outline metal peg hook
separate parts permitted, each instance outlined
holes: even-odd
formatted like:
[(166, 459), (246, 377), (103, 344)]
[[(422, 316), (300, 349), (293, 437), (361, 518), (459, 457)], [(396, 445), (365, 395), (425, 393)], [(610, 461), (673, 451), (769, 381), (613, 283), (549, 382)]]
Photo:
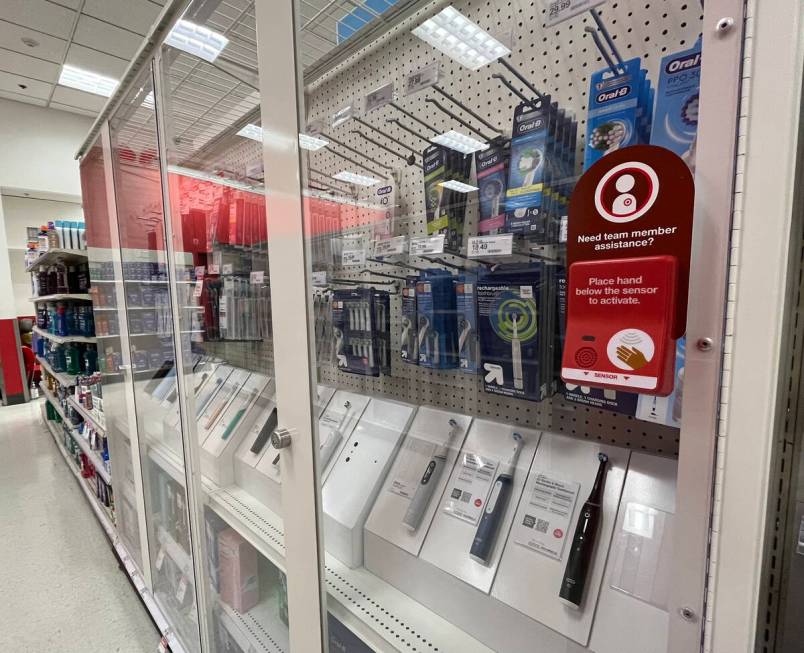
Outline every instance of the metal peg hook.
[(416, 163), (414, 154), (412, 154), (405, 156), (375, 140), (362, 133), (360, 130), (351, 130), (350, 133), (357, 134), (364, 139), (380, 148), (405, 161), (409, 165), (417, 165)]
[(501, 59), (496, 60), (502, 65), (532, 92), (537, 99), (542, 100), (543, 96), (511, 63), (506, 60), (501, 58)]
[(406, 278), (401, 276), (375, 271), (368, 269), (363, 269), (357, 273), (364, 274), (368, 274), (382, 277), (387, 278), (399, 280), (406, 281)]
[(430, 125), (413, 114), (406, 110), (401, 107), (394, 102), (390, 102), (389, 105), (404, 115), (417, 122), (421, 125), (426, 129), (431, 131), (435, 134), (440, 133)]
[(382, 264), (394, 267), (400, 267), (412, 270), (419, 272), (426, 272), (429, 270), (426, 268), (418, 267), (410, 264), (398, 262), (393, 262), (385, 261), (381, 259), (377, 258), (367, 258), (368, 261), (380, 264)]
[(325, 138), (346, 149), (370, 161), (376, 165), (388, 171), (393, 169), (389, 166), (385, 165), (362, 152), (336, 139), (329, 135), (322, 132), (321, 135)]
[(376, 170), (371, 169), (364, 165), (345, 155), (338, 152), (332, 148), (328, 148), (329, 152), (359, 167), (368, 172), (372, 175), (376, 175)]
[(493, 73), (491, 76), (492, 78), (497, 79), (513, 93), (517, 96), (526, 104), (536, 109), (536, 102), (541, 100), (533, 100), (529, 99), (515, 87), (501, 74), (497, 73)]
[(401, 121), (395, 118), (386, 119), (386, 123), (393, 123), (402, 129), (406, 131), (412, 135), (417, 137), (423, 140), (429, 144), (430, 141), (402, 123)]
[(446, 98), (459, 107), (465, 112), (484, 125), (488, 128), (497, 133), (502, 133), (500, 130), (466, 106), (457, 99), (445, 91), (437, 85), (433, 85), (432, 88)]
[(352, 119), (359, 124), (364, 126), (369, 129), (381, 135), (414, 154), (418, 154), (418, 152), (403, 142), (381, 131), (369, 123), (359, 118), (356, 117)]
[(598, 32), (591, 26), (585, 27), (585, 31), (591, 35), (598, 50), (606, 62), (612, 73), (616, 76), (620, 74), (616, 67), (614, 62), (609, 54), (604, 48)]
[(603, 35), (619, 66), (622, 67), (624, 64), (623, 60), (618, 51), (614, 42), (597, 9), (593, 8), (589, 10), (598, 28)]
[(488, 141), (494, 140), (493, 136), (489, 136), (462, 119), (447, 109), (436, 100), (432, 98), (425, 98), (426, 103), (434, 104), (439, 110), (471, 131), (472, 131), (479, 135), (483, 140)]

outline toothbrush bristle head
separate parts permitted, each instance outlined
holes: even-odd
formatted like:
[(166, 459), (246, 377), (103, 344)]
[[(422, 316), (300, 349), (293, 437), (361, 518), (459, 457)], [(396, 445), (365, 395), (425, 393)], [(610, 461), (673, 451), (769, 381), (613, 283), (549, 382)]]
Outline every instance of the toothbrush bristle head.
[(512, 435), (512, 438), (517, 442), (518, 442), (523, 440), (523, 436), (519, 433), (518, 432), (514, 432)]
[(450, 418), (448, 423), (451, 427), (455, 427), (459, 424), (457, 422), (454, 418)]
[(604, 453), (599, 453), (598, 456), (599, 461), (602, 462), (608, 462), (608, 455)]

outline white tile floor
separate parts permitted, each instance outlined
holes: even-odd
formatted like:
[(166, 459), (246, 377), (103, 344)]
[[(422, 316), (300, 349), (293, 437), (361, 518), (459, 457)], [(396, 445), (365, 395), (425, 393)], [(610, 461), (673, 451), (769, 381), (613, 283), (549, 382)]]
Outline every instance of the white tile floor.
[(160, 636), (117, 561), (95, 516), (41, 419), (40, 401), (24, 405), (0, 408), (0, 651), (11, 653), (79, 653), (94, 652), (155, 653)]

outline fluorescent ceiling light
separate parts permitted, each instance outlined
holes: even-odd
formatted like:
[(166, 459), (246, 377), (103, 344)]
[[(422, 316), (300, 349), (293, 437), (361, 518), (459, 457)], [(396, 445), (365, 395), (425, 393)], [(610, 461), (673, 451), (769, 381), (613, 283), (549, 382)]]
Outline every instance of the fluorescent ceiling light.
[(237, 135), (257, 141), (262, 143), (263, 137), (263, 131), (262, 127), (252, 124), (248, 124), (236, 133)]
[(450, 180), (439, 183), (441, 186), (455, 191), (463, 193), (467, 193), (478, 190), (478, 187), (455, 180)]
[(412, 31), (413, 34), (471, 70), (477, 70), (483, 66), (511, 53), (511, 50), (462, 14), (452, 6), (448, 6), (437, 14)]
[(68, 64), (64, 64), (61, 71), (58, 83), (63, 86), (69, 87), (110, 98), (118, 85), (118, 80), (104, 76), (72, 66)]
[(149, 109), (153, 109), (155, 106), (154, 96), (154, 92), (150, 91), (145, 97), (140, 105)]
[(329, 141), (319, 137), (303, 133), (299, 133), (299, 146), (303, 149), (311, 151), (317, 151), (329, 145)]
[(435, 143), (464, 154), (470, 154), (477, 151), (483, 151), (489, 148), (489, 144), (478, 140), (455, 131), (451, 130), (447, 132), (431, 138), (430, 140)]
[(332, 176), (334, 179), (363, 186), (372, 186), (381, 182), (381, 180), (376, 178), (347, 171), (342, 171)]
[(186, 20), (179, 20), (169, 34), (165, 41), (166, 44), (194, 55), (210, 63), (214, 62), (219, 55), (229, 43), (229, 39), (224, 36), (205, 27)]

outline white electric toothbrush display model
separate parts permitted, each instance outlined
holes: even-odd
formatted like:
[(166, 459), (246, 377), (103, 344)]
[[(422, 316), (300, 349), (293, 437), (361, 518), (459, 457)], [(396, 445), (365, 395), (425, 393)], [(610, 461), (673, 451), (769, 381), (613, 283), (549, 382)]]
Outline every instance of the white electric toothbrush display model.
[(351, 415), (351, 402), (348, 401), (343, 404), (346, 411), (337, 428), (331, 431), (323, 443), (320, 444), (320, 457), (321, 469), (324, 470), (327, 466), (338, 446), (341, 442), (343, 438), (343, 431), (346, 424)]
[[(540, 151), (533, 148), (530, 148), (523, 151), (520, 155), (518, 161), (518, 171), (524, 176), (520, 188), (527, 188), (533, 185), (538, 171), (539, 171), (542, 157)], [(514, 210), (515, 217), (522, 217), (527, 213), (527, 208), (518, 208)]]
[(471, 322), (464, 317), (462, 317), (459, 322), (459, 328), (461, 329), (458, 342), (458, 351), (461, 358), (469, 361), (473, 360), (473, 355), (474, 353), (469, 345), (473, 341), (469, 338), (472, 334), (473, 328)]
[(427, 316), (419, 316), (419, 328), (417, 340), (420, 360), (427, 360), (430, 354), (429, 341), (429, 335), (430, 321)]
[(519, 314), (513, 313), (511, 317), (512, 327), (511, 349), (512, 357), (512, 364), (514, 388), (521, 391), (524, 388), (523, 379), (522, 358), (521, 351), (521, 342), (518, 333), (518, 322), (521, 320)]
[(426, 467), (403, 519), (403, 523), (409, 530), (414, 531), (418, 529), (435, 492), (446, 465), (448, 450), (462, 428), (454, 418), (449, 420), (450, 431), (445, 442), (436, 447), (431, 458)]
[(523, 442), (522, 435), (516, 432), (512, 434), (514, 445), (508, 461), (502, 468), (497, 477), (479, 524), (470, 551), (470, 558), (482, 564), (487, 564), (494, 546), (502, 521), (505, 511), (510, 500), (512, 490), (514, 473)]

